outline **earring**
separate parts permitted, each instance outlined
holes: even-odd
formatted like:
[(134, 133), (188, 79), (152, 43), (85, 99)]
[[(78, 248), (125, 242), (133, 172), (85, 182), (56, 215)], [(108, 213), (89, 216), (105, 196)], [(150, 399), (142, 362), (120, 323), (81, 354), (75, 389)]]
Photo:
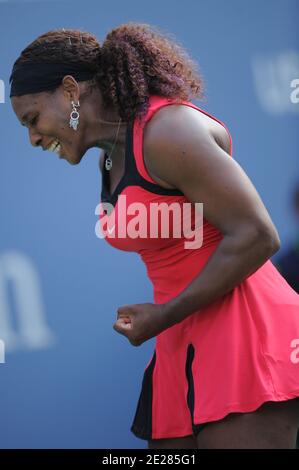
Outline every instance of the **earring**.
[(80, 107), (79, 100), (77, 104), (75, 104), (73, 100), (72, 102), (71, 100), (72, 110), (70, 114), (70, 119), (69, 124), (70, 128), (72, 128), (76, 131), (79, 124), (79, 112), (77, 111), (77, 107)]

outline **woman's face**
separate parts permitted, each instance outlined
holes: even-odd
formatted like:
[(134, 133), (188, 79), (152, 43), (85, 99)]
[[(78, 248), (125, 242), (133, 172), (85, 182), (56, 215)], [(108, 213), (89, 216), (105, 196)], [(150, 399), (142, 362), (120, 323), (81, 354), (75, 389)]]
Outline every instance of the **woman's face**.
[[(77, 131), (69, 127), (70, 114), (72, 109), (71, 100), (60, 86), (53, 93), (45, 92), (12, 97), (11, 101), (14, 111), (22, 125), (28, 127), (30, 143), (34, 146), (40, 146), (45, 150), (56, 152), (59, 157), (66, 159), (69, 163), (74, 165), (79, 163), (88, 148), (84, 143), (84, 122), (82, 112), (79, 119), (79, 125)], [(60, 147), (54, 148), (59, 143)], [(76, 105), (78, 100), (74, 100)], [(78, 108), (79, 113), (81, 108)]]

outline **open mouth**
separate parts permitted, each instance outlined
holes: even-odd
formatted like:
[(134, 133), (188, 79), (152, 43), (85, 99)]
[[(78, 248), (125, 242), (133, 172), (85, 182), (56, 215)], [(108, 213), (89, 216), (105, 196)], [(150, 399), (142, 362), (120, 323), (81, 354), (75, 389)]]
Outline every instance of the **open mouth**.
[(47, 148), (46, 150), (54, 152), (60, 156), (61, 149), (61, 145), (59, 141), (58, 140), (54, 140)]

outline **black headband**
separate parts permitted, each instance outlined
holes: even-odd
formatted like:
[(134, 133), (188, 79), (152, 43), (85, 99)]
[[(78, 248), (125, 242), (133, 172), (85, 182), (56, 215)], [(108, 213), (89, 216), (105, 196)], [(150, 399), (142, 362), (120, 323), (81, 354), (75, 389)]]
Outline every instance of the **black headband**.
[(25, 62), (14, 66), (9, 80), (11, 87), (10, 97), (15, 96), (20, 96), (26, 94), (36, 93), (55, 89), (60, 85), (62, 80), (65, 75), (71, 75), (78, 81), (88, 80), (94, 77), (96, 72), (87, 67), (86, 64), (66, 63), (45, 63), (41, 62), (37, 63), (27, 63)]

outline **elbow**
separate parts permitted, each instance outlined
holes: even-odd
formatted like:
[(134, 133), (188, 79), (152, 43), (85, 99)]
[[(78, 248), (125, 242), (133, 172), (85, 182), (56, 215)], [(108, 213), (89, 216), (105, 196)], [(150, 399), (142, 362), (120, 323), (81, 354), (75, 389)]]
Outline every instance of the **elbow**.
[(257, 229), (257, 242), (261, 246), (262, 246), (265, 252), (265, 256), (268, 258), (272, 257), (275, 253), (279, 251), (281, 244), (280, 238), (278, 233), (275, 227), (271, 226), (272, 227), (262, 227)]
[(250, 263), (261, 265), (274, 255), (280, 248), (281, 244), (278, 232), (273, 224), (256, 223), (251, 223), (249, 226), (248, 224), (240, 226), (236, 233), (227, 235), (227, 239), (230, 252), (238, 253), (244, 256), (244, 259)]
[(281, 245), (281, 241), (278, 233), (276, 230), (276, 234), (275, 237), (272, 242), (273, 248), (273, 255), (280, 250)]

